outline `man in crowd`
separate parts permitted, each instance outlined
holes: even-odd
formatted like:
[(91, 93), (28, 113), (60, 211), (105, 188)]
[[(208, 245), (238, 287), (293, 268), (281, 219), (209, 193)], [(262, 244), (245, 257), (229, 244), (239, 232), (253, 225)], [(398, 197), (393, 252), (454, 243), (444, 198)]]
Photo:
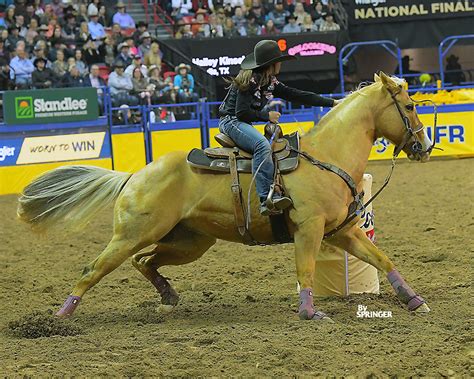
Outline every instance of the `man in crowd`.
[(132, 17), (127, 13), (126, 12), (126, 8), (125, 4), (121, 1), (119, 1), (116, 6), (117, 10), (118, 10), (113, 17), (113, 23), (119, 24), (122, 29), (131, 29), (135, 28), (135, 23)]
[(124, 74), (124, 64), (119, 60), (115, 65), (114, 71), (109, 75), (108, 86), (109, 86), (113, 104), (115, 106), (119, 106), (123, 104), (134, 105), (138, 104), (138, 99), (135, 97), (130, 95), (129, 92), (133, 89), (133, 85), (130, 77)]
[(91, 36), (94, 40), (99, 40), (103, 39), (106, 35), (105, 30), (103, 25), (98, 22), (99, 17), (98, 12), (96, 8), (92, 8), (89, 13), (88, 15), (90, 20), (88, 24), (89, 32)]
[(118, 62), (122, 62), (122, 63), (124, 67), (128, 66), (132, 63), (132, 59), (129, 53), (129, 47), (127, 43), (123, 42), (118, 45), (117, 51), (118, 49), (119, 53), (120, 54), (116, 57), (114, 62), (115, 64)]
[(296, 17), (293, 15), (291, 15), (286, 18), (286, 21), (287, 23), (284, 27), (282, 31), (284, 33), (300, 33), (301, 31), (301, 27), (296, 22)]
[(268, 18), (272, 20), (276, 28), (280, 30), (284, 27), (286, 19), (289, 15), (289, 12), (285, 10), (283, 4), (283, 0), (275, 0), (275, 2), (274, 9), (269, 13)]
[(92, 87), (97, 89), (98, 99), (100, 109), (103, 109), (103, 88), (101, 88), (106, 86), (104, 79), (99, 75), (100, 73), (99, 65), (93, 64), (90, 69), (90, 74), (85, 76), (84, 81), (84, 86), (88, 87)]
[(79, 70), (76, 65), (72, 64), (69, 68), (68, 72), (63, 78), (62, 82), (62, 86), (68, 88), (81, 87), (85, 87), (86, 85), (84, 77), (81, 76)]
[(138, 48), (139, 49), (139, 53), (142, 58), (144, 58), (146, 54), (148, 54), (150, 50), (152, 41), (151, 34), (147, 31), (146, 31), (141, 35), (140, 40), (141, 42)]
[(35, 89), (44, 89), (53, 87), (55, 83), (55, 76), (51, 69), (47, 68), (46, 65), (47, 62), (45, 58), (39, 57), (34, 60), (34, 66), (37, 68), (33, 71), (32, 76), (32, 84)]
[(140, 56), (135, 54), (132, 58), (132, 63), (126, 68), (124, 72), (126, 76), (132, 78), (134, 69), (137, 67), (140, 67), (140, 70), (145, 78), (146, 78), (148, 74), (148, 70), (146, 66), (142, 64), (142, 60)]
[(139, 45), (141, 41), (142, 37), (142, 35), (146, 32), (147, 32), (148, 25), (147, 23), (143, 21), (139, 21), (136, 25), (136, 29), (134, 32), (132, 36), (134, 40), (136, 45)]
[(10, 74), (11, 79), (14, 80), (15, 84), (18, 88), (29, 88), (32, 83), (32, 74), (35, 69), (33, 64), (27, 57), (24, 47), (18, 47), (16, 50), (16, 56), (11, 60), (10, 65), (11, 69)]

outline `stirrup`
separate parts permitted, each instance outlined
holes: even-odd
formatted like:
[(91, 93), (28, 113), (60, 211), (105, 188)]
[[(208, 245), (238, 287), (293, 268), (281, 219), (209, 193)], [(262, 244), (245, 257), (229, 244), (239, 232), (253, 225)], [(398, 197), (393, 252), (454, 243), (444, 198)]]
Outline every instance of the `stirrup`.
[(269, 193), (264, 203), (265, 206), (270, 210), (282, 211), (283, 210), (289, 207), (293, 204), (291, 199), (288, 197), (280, 194), (280, 197), (276, 199), (273, 198), (275, 193), (275, 184), (272, 184), (270, 187)]

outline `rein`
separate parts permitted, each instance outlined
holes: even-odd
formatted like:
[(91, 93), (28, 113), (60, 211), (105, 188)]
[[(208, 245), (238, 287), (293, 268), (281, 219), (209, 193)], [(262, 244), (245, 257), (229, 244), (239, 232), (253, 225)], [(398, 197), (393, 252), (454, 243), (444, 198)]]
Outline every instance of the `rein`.
[(388, 184), (392, 176), (398, 156), (403, 149), (412, 137), (415, 141), (411, 147), (412, 152), (420, 154), (430, 153), (434, 148), (441, 149), (436, 147), (436, 141), (437, 111), (436, 104), (430, 100), (423, 100), (417, 101), (410, 98), (413, 102), (418, 103), (431, 102), (434, 108), (433, 142), (429, 148), (424, 151), (421, 142), (416, 134), (424, 128), (423, 123), (415, 130), (411, 127), (409, 118), (403, 112), (395, 96), (401, 92), (401, 88), (395, 94), (389, 91), (393, 101), (400, 115), (406, 130), (402, 141), (394, 150), (389, 171), (382, 185), (370, 199), (364, 205), (363, 201), (364, 191), (358, 193), (355, 182), (349, 174), (342, 169), (332, 164), (319, 161), (306, 152), (289, 147), (289, 150), (294, 152), (302, 156), (312, 164), (323, 170), (331, 171), (342, 178), (349, 188), (354, 199), (349, 206), (348, 214), (345, 219), (341, 224), (324, 235), (324, 239), (331, 237), (352, 221), (364, 211), (368, 205), (372, 203), (385, 188)]

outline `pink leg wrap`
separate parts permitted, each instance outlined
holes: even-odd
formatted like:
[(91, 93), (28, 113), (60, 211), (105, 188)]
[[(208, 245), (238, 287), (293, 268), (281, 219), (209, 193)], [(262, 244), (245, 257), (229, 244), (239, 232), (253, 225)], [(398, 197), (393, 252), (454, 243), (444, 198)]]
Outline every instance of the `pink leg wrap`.
[(314, 316), (315, 312), (313, 305), (313, 296), (312, 289), (310, 288), (305, 288), (300, 291), (300, 298), (299, 315), (300, 319), (308, 320), (313, 318), (312, 317)]
[(68, 317), (72, 315), (81, 300), (81, 297), (77, 296), (69, 295), (62, 307), (56, 314), (56, 316), (61, 317)]
[(388, 279), (395, 291), (398, 297), (407, 305), (409, 310), (412, 311), (416, 309), (420, 306), (425, 303), (424, 299), (420, 296), (415, 293), (411, 288), (404, 280), (400, 274), (396, 269), (394, 269), (386, 275)]

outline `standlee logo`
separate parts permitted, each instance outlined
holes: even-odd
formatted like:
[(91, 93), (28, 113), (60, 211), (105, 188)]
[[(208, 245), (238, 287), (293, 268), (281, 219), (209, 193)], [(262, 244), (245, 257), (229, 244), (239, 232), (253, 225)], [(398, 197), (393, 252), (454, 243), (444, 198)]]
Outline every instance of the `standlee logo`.
[(364, 305), (359, 304), (357, 308), (356, 317), (359, 318), (392, 318), (392, 312), (390, 311), (379, 311), (381, 310), (375, 311), (368, 311), (368, 307)]
[(33, 106), (33, 101), (32, 97), (17, 97), (19, 98), (15, 98), (15, 110), (16, 118), (21, 119), (32, 118), (34, 117)]
[(0, 148), (0, 161), (5, 161), (6, 157), (10, 156), (14, 156), (15, 151), (15, 147), (5, 146), (1, 147)]
[(85, 114), (87, 111), (87, 99), (74, 99), (71, 97), (66, 97), (62, 100), (46, 100), (43, 98), (38, 98), (34, 99), (31, 97), (19, 97), (15, 99), (15, 112), (16, 118), (21, 119), (40, 117), (44, 117), (80, 114)]

